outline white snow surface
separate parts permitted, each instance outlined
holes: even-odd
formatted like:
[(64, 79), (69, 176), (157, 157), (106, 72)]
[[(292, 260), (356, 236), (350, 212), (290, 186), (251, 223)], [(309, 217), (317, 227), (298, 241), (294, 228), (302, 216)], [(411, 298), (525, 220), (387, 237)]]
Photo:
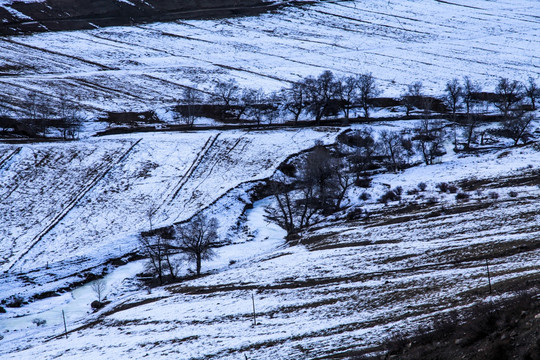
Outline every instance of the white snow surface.
[(63, 93), (90, 112), (130, 110), (151, 110), (175, 103), (185, 85), (209, 92), (215, 80), (236, 79), (243, 86), (275, 90), (308, 75), (317, 75), (327, 69), (341, 75), (371, 72), (376, 77), (384, 96), (399, 97), (406, 84), (422, 80), (426, 94), (441, 95), (448, 80), (467, 76), (483, 85), (486, 91), (492, 91), (500, 76), (518, 80), (540, 77), (540, 60), (538, 56), (540, 31), (539, 21), (540, 3), (535, 0), (479, 0), (472, 3), (461, 1), (409, 0), (395, 1), (370, 0), (320, 2), (298, 8), (290, 7), (260, 16), (213, 20), (195, 20), (148, 24), (129, 27), (111, 27), (85, 31), (54, 32), (0, 39), (0, 63), (12, 66), (1, 78), (4, 93), (12, 99), (8, 105), (10, 111), (21, 111), (20, 102), (28, 91), (37, 91), (56, 101), (56, 94)]
[[(313, 146), (315, 141), (332, 142), (339, 129), (320, 131), (316, 129), (244, 132), (244, 131), (177, 133), (148, 133), (110, 137), (103, 139), (90, 138), (76, 142), (22, 145), (0, 145), (2, 155), (1, 178), (1, 199), (2, 222), (0, 250), (1, 270), (10, 272), (0, 277), (0, 290), (5, 298), (20, 291), (15, 283), (29, 285), (21, 293), (51, 290), (65, 282), (64, 277), (103, 263), (107, 259), (123, 256), (138, 247), (137, 234), (144, 230), (185, 220), (207, 207), (221, 222), (221, 233), (225, 236), (250, 200), (245, 193), (256, 181), (271, 176), (279, 164), (289, 155)], [(30, 284), (16, 275), (32, 272)]]
[[(84, 359), (107, 357), (126, 359), (135, 357), (197, 359), (205, 358), (234, 359), (241, 357), (267, 359), (314, 358), (351, 350), (369, 350), (394, 333), (427, 324), (434, 315), (466, 307), (484, 298), (487, 291), (484, 254), (491, 251), (499, 255), (489, 260), (493, 286), (496, 290), (506, 282), (536, 276), (540, 267), (540, 249), (536, 246), (539, 228), (531, 225), (539, 220), (537, 201), (540, 191), (537, 185), (516, 181), (540, 173), (540, 153), (535, 146), (486, 151), (483, 155), (447, 153), (437, 165), (420, 165), (396, 174), (382, 174), (375, 177), (370, 192), (373, 198), (365, 202), (358, 200), (358, 188), (350, 192), (346, 203), (370, 210), (370, 219), (348, 222), (328, 220), (305, 232), (299, 244), (285, 243), (283, 231), (267, 223), (264, 217), (264, 207), (271, 199), (260, 201), (247, 213), (246, 228), (229, 245), (219, 248), (217, 258), (203, 265), (207, 276), (147, 292), (128, 285), (117, 285), (106, 308), (96, 313), (88, 313), (88, 298), (81, 309), (66, 296), (32, 304), (17, 310), (8, 309), (0, 354), (7, 359), (55, 358)], [(274, 157), (281, 148), (264, 144), (286, 136), (304, 141), (304, 148), (317, 139), (331, 140), (336, 133), (305, 130), (300, 132), (220, 133), (213, 146), (221, 154), (240, 139), (253, 136), (249, 147), (241, 147), (233, 162), (209, 161), (203, 168), (215, 168), (203, 184), (198, 183), (206, 176), (196, 176), (186, 188), (201, 190), (199, 197), (208, 203), (217, 196), (226, 169), (244, 169), (243, 179), (249, 179), (249, 164), (257, 163), (262, 175), (270, 176), (274, 169), (263, 161), (278, 162)], [(147, 148), (159, 152), (159, 145), (173, 150), (172, 143), (191, 148), (190, 160), (218, 132), (204, 132), (196, 134), (145, 134), (130, 154), (109, 173), (125, 172), (130, 181), (122, 177), (114, 181), (128, 187), (122, 194), (141, 191), (144, 177), (132, 175)], [(247, 201), (244, 183), (207, 208), (207, 212), (218, 217), (222, 223), (236, 218)], [(464, 203), (457, 201), (454, 194), (441, 194), (434, 186), (441, 181), (457, 184), (464, 180), (482, 183), (481, 191), (470, 191), (471, 201)], [(50, 236), (32, 257), (56, 259), (60, 253), (44, 244), (60, 241), (63, 249), (73, 246), (77, 254), (76, 242)], [(164, 222), (186, 217), (194, 190), (182, 196), (180, 209), (172, 205), (161, 215)], [(113, 150), (124, 152), (137, 140), (130, 135), (107, 139), (99, 150), (108, 154)], [(403, 186), (404, 194), (400, 204), (377, 204), (377, 197), (389, 188)], [(103, 256), (101, 245), (106, 247), (115, 241), (95, 237), (94, 244), (81, 242), (90, 256)], [(63, 332), (57, 307), (75, 308), (69, 319), (69, 338), (55, 337)], [(134, 230), (147, 227), (142, 213), (125, 211), (121, 213)], [(159, 166), (150, 172), (153, 185), (166, 181), (158, 170), (171, 162), (171, 155), (159, 156)], [(110, 218), (114, 210), (102, 204), (102, 210), (85, 218)], [(43, 327), (30, 326), (28, 320), (41, 315), (51, 321)], [(423, 194), (407, 195), (421, 180), (429, 185)], [(63, 145), (39, 145), (39, 150), (57, 154)], [(396, 123), (373, 124), (375, 131), (397, 127)], [(24, 256), (18, 265), (31, 270), (34, 265)], [(255, 300), (257, 325), (252, 324), (252, 295)], [(82, 149), (95, 149), (90, 140), (77, 145)], [(436, 197), (438, 202), (432, 206), (423, 205), (429, 197)], [(398, 210), (408, 206), (417, 209), (402, 213)], [(87, 197), (92, 200), (99, 195), (92, 190)], [(499, 199), (488, 197), (489, 192), (498, 192)], [(26, 315), (24, 320), (13, 319), (14, 314)], [(121, 246), (128, 246), (130, 237), (125, 236)], [(510, 191), (516, 191), (517, 197), (508, 196)], [(503, 291), (493, 297), (508, 296)], [(223, 183), (230, 187), (234, 182), (230, 180)], [(284, 158), (290, 149), (276, 158)], [(105, 225), (100, 231), (108, 233)]]
[[(370, 201), (358, 200), (363, 189), (351, 189), (345, 203), (368, 210), (372, 218), (322, 223), (304, 233), (300, 244), (285, 243), (282, 231), (264, 221), (264, 207), (271, 199), (260, 201), (247, 214), (245, 233), (233, 230), (249, 200), (249, 190), (260, 180), (271, 176), (286, 156), (312, 146), (317, 139), (330, 144), (341, 129), (134, 134), (85, 139), (77, 142), (14, 145), (0, 144), (0, 269), (0, 297), (20, 294), (25, 297), (67, 286), (78, 271), (82, 278), (109, 258), (120, 257), (136, 248), (139, 231), (187, 219), (202, 209), (220, 221), (220, 234), (228, 245), (219, 248), (217, 258), (203, 264), (204, 277), (146, 292), (130, 281), (141, 265), (134, 263), (109, 274), (109, 305), (99, 312), (89, 313), (90, 285), (0, 314), (0, 358), (7, 359), (169, 358), (174, 359), (291, 359), (316, 358), (353, 350), (372, 349), (394, 333), (428, 323), (432, 316), (486, 299), (485, 256), (492, 254), (490, 267), (494, 289), (517, 279), (534, 278), (540, 269), (538, 214), (540, 154), (535, 146), (491, 150), (476, 154), (455, 154), (450, 150), (438, 165), (413, 167), (397, 174), (382, 174), (374, 177)], [(26, 92), (35, 90), (53, 98), (63, 90), (89, 112), (160, 109), (174, 103), (184, 85), (209, 90), (214, 80), (235, 78), (243, 85), (274, 90), (306, 75), (316, 75), (327, 68), (340, 75), (373, 72), (386, 96), (398, 96), (406, 84), (422, 80), (428, 93), (439, 95), (448, 79), (468, 75), (491, 91), (500, 76), (521, 80), (540, 76), (538, 0), (422, 1), (369, 1), (324, 2), (259, 16), (219, 20), (196, 20), (2, 38), (0, 63), (16, 66), (0, 78), (11, 111), (19, 111)], [(441, 181), (459, 184), (465, 180), (481, 183), (467, 204), (456, 201), (455, 194), (440, 194), (434, 186)], [(402, 203), (383, 206), (376, 201), (390, 186), (412, 191), (421, 180), (429, 185), (425, 193), (403, 196)], [(375, 130), (411, 128), (414, 122), (372, 124)], [(62, 308), (67, 311), (69, 338), (55, 337), (64, 331), (58, 315)], [(43, 328), (29, 324), (34, 317), (48, 320)], [(252, 324), (252, 295), (255, 301), (258, 326)], [(427, 205), (429, 198), (436, 198), (436, 205)], [(157, 210), (151, 219), (147, 216), (149, 209)]]

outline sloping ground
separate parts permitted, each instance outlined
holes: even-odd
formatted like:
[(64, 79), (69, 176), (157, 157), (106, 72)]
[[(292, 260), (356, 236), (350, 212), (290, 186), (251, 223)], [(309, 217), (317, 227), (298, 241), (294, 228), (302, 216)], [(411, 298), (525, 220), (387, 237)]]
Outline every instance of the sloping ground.
[[(123, 137), (95, 140), (91, 139), (72, 143), (11, 146), (2, 144), (2, 149), (10, 159), (0, 168), (2, 223), (0, 249), (2, 256), (2, 270), (10, 272), (1, 276), (0, 286), (3, 298), (15, 293), (38, 291), (38, 286), (70, 275), (133, 251), (138, 245), (136, 235), (150, 228), (188, 219), (195, 213), (208, 206), (228, 192), (241, 184), (270, 176), (278, 165), (290, 154), (313, 146), (316, 140), (332, 142), (337, 132), (332, 130), (303, 129), (272, 132), (204, 132), (188, 134), (145, 134), (138, 138)], [(225, 233), (240, 214), (230, 214), (231, 218), (221, 224)], [(22, 280), (28, 287), (20, 290), (14, 283)]]
[(175, 104), (184, 87), (195, 87), (209, 92), (215, 80), (237, 79), (244, 86), (274, 90), (307, 75), (317, 75), (327, 68), (339, 74), (373, 73), (384, 91), (383, 96), (399, 96), (406, 84), (422, 80), (427, 94), (441, 95), (449, 78), (468, 76), (484, 85), (491, 92), (500, 76), (523, 80), (540, 75), (540, 60), (537, 40), (540, 36), (539, 3), (534, 0), (512, 1), (508, 0), (478, 1), (472, 7), (461, 1), (369, 1), (322, 2), (298, 8), (290, 7), (260, 16), (217, 20), (193, 20), (125, 27), (111, 27), (85, 31), (59, 32), (0, 38), (0, 82), (5, 94), (3, 107), (24, 115), (24, 98), (29, 91), (36, 91), (53, 102), (63, 95), (94, 114), (100, 111), (147, 110)]
[(129, 25), (135, 22), (150, 21), (167, 21), (179, 19), (206, 18), (219, 18), (231, 16), (258, 14), (276, 7), (274, 2), (255, 0), (193, 0), (189, 1), (183, 0), (168, 1), (160, 0), (135, 0), (131, 1), (123, 0), (80, 1), (74, 0), (34, 0), (10, 1), (2, 0), (0, 4), (0, 18), (2, 22), (0, 26), (0, 34), (9, 35), (32, 32), (39, 32), (65, 30), (93, 29), (98, 26)]
[[(25, 339), (28, 349), (8, 344), (6, 358), (59, 357), (65, 359), (94, 358), (104, 355), (117, 358), (150, 357), (166, 357), (188, 359), (292, 359), (337, 357), (380, 350), (379, 345), (392, 334), (430, 323), (432, 317), (452, 309), (457, 311), (474, 303), (489, 300), (486, 260), (489, 266), (494, 299), (501, 298), (519, 288), (539, 286), (540, 255), (538, 198), (540, 193), (537, 167), (518, 169), (515, 162), (539, 158), (532, 149), (515, 149), (510, 155), (490, 154), (483, 158), (484, 167), (499, 168), (499, 175), (480, 178), (470, 202), (463, 203), (448, 195), (437, 204), (429, 205), (416, 195), (406, 195), (401, 203), (378, 207), (369, 217), (354, 221), (339, 220), (319, 225), (304, 234), (300, 241), (256, 259), (238, 262), (214, 274), (158, 290), (151, 294), (132, 295), (113, 304), (100, 315), (92, 315), (65, 339), (60, 337), (42, 344), (39, 340), (62, 331), (50, 328), (22, 334), (8, 334), (5, 340)], [(434, 190), (434, 181), (463, 180), (471, 176), (459, 171), (479, 160), (469, 156), (431, 167), (420, 167), (432, 178), (424, 195), (443, 196)], [(252, 325), (252, 293), (255, 300), (257, 326)], [(395, 180), (412, 175), (418, 168), (395, 176)], [(416, 177), (409, 177), (408, 188), (416, 187)], [(487, 196), (492, 190), (500, 194), (498, 199)], [(508, 196), (508, 191), (516, 191), (517, 197)]]

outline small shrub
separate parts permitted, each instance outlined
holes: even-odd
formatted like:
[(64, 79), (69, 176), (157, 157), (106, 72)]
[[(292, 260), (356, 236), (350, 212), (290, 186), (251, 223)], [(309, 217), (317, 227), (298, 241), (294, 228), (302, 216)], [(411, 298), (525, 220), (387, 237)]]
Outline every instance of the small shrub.
[(406, 194), (409, 195), (417, 195), (419, 193), (419, 189), (415, 188), (413, 189), (411, 189), (407, 190)]
[(509, 194), (510, 197), (514, 198), (518, 196), (518, 193), (515, 191), (510, 191)]
[(458, 189), (456, 185), (452, 184), (451, 183), (448, 187), (448, 191), (453, 194), (457, 193)]
[(230, 260), (229, 262), (229, 266), (236, 264), (236, 260)]
[(91, 302), (91, 308), (95, 310), (101, 309), (105, 304), (99, 301), (95, 300)]
[(6, 311), (4, 307), (0, 306), (0, 313), (6, 313)]
[(499, 194), (497, 192), (493, 191), (492, 191), (488, 193), (488, 197), (493, 200), (497, 200), (499, 198)]
[(447, 193), (449, 189), (449, 184), (445, 182), (441, 182), (436, 185), (436, 188), (438, 188), (440, 192)]
[(397, 187), (393, 190), (395, 194), (399, 196), (400, 198), (403, 193), (403, 188), (400, 186)]
[(364, 192), (360, 195), (360, 199), (364, 201), (370, 200), (371, 196), (369, 193), (365, 192)]
[(44, 319), (34, 318), (32, 321), (32, 323), (36, 324), (36, 326), (43, 326), (45, 325), (47, 321)]
[(363, 212), (362, 208), (358, 207), (354, 207), (356, 208), (353, 208), (348, 211), (346, 216), (347, 220), (355, 220), (361, 218)]
[(285, 175), (289, 177), (294, 177), (296, 174), (296, 167), (292, 164), (286, 163), (284, 163), (280, 165), (278, 169)]
[(371, 185), (372, 179), (368, 177), (364, 177), (356, 179), (355, 184), (356, 186), (364, 188), (369, 188)]
[(429, 197), (426, 202), (429, 205), (434, 205), (438, 203), (439, 201), (439, 199), (433, 196), (431, 197)]
[(385, 194), (381, 196), (378, 201), (385, 204), (389, 201), (397, 201), (401, 200), (401, 194), (400, 192), (402, 191), (401, 186), (397, 188), (392, 190), (388, 190)]
[(460, 192), (456, 194), (456, 200), (460, 201), (464, 201), (464, 202), (469, 200), (470, 198), (470, 194), (464, 192)]
[(421, 191), (425, 191), (427, 187), (427, 184), (423, 182), (420, 182), (418, 185), (418, 189)]
[(24, 302), (24, 298), (22, 296), (18, 295), (12, 295), (11, 297), (7, 299), (7, 301), (6, 306), (8, 307), (17, 308), (22, 306)]

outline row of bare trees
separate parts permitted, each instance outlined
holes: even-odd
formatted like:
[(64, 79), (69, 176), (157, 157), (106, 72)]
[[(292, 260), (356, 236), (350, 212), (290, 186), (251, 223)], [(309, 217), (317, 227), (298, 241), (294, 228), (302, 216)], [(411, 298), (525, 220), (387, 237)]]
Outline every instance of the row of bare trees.
[[(533, 77), (529, 77), (527, 83), (524, 84), (516, 80), (512, 80), (502, 77), (498, 82), (491, 100), (494, 105), (501, 113), (505, 121), (516, 116), (512, 112), (518, 112), (523, 109), (523, 102), (528, 99), (531, 111), (536, 110), (536, 101), (540, 96), (540, 90)], [(456, 77), (446, 84), (444, 100), (450, 109), (455, 120), (457, 111), (463, 106), (465, 106), (466, 114), (470, 114), (474, 105), (480, 100), (478, 95), (482, 92), (481, 85), (465, 76), (462, 84)]]
[(173, 281), (177, 279), (179, 270), (182, 262), (187, 261), (195, 264), (195, 273), (200, 276), (202, 267), (202, 261), (211, 259), (215, 254), (213, 248), (217, 245), (218, 237), (218, 221), (214, 218), (210, 218), (200, 214), (195, 216), (188, 222), (156, 231), (151, 231), (141, 234), (139, 241), (142, 254), (148, 259), (148, 264), (147, 268), (150, 273), (156, 277), (160, 285), (164, 284), (168, 280)]
[(41, 93), (31, 91), (27, 94), (21, 102), (26, 111), (25, 117), (21, 119), (12, 119), (4, 114), (0, 114), (0, 126), (5, 132), (9, 129), (15, 129), (17, 132), (24, 133), (30, 136), (47, 136), (52, 130), (65, 139), (76, 139), (85, 120), (76, 102), (72, 100), (66, 93), (59, 93), (55, 101)]
[(361, 109), (365, 118), (369, 117), (373, 99), (380, 94), (374, 78), (371, 73), (352, 76), (336, 77), (331, 71), (326, 70), (317, 77), (310, 76), (293, 83), (289, 86), (276, 92), (267, 93), (261, 89), (242, 88), (235, 80), (223, 81), (218, 81), (211, 90), (211, 95), (207, 100), (201, 92), (191, 88), (187, 88), (183, 91), (179, 102), (177, 119), (189, 125), (193, 124), (205, 101), (209, 101), (213, 104), (220, 106), (220, 120), (231, 119), (238, 121), (245, 119), (253, 121), (260, 125), (264, 121), (270, 124), (285, 113), (293, 115), (294, 122), (298, 122), (303, 114), (309, 114), (318, 123), (324, 118), (342, 113), (344, 117), (348, 119), (354, 109)]
[[(346, 119), (358, 115), (357, 110), (365, 118), (369, 118), (375, 99), (381, 93), (374, 77), (371, 73), (339, 77), (327, 70), (316, 77), (308, 76), (276, 92), (267, 93), (260, 89), (242, 88), (235, 80), (218, 81), (211, 90), (209, 98), (198, 90), (190, 88), (184, 90), (179, 103), (178, 119), (192, 126), (200, 110), (202, 104), (209, 103), (220, 106), (220, 119), (248, 120), (255, 121), (260, 124), (264, 121), (270, 124), (276, 119), (289, 113), (294, 122), (298, 122), (304, 114), (319, 123), (324, 117), (341, 116)], [(481, 85), (465, 76), (461, 81), (455, 78), (447, 82), (442, 99), (424, 95), (422, 82), (414, 82), (406, 87), (399, 100), (404, 107), (408, 117), (415, 108), (428, 112), (432, 110), (433, 102), (440, 102), (446, 111), (450, 112), (455, 121), (460, 110), (464, 109), (464, 114), (470, 116), (480, 103), (491, 102), (499, 109), (505, 122), (523, 115), (523, 104), (527, 98), (530, 105), (530, 110), (536, 110), (536, 101), (540, 96), (540, 91), (534, 78), (530, 77), (525, 84), (515, 80), (500, 78), (494, 92), (490, 94), (483, 93)]]

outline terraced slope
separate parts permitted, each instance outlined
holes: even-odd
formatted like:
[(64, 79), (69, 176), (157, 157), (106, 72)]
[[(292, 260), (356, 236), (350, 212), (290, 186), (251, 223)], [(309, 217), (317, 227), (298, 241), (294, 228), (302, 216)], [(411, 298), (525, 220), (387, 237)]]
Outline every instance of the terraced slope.
[[(2, 164), (0, 168), (0, 208), (3, 224), (0, 235), (1, 269), (7, 273), (0, 276), (0, 289), (4, 299), (15, 293), (32, 294), (64, 286), (52, 283), (103, 263), (112, 258), (121, 257), (137, 248), (138, 244), (137, 236), (141, 231), (187, 219), (246, 182), (245, 190), (255, 181), (270, 176), (281, 162), (290, 154), (313, 146), (316, 140), (332, 142), (338, 130), (305, 129), (247, 133), (242, 131), (219, 132), (203, 132), (187, 134), (144, 134), (139, 137), (124, 137), (82, 140), (78, 142), (24, 145), (2, 145)], [(222, 226), (224, 234), (233, 224), (246, 203), (236, 201), (235, 208)], [(19, 289), (15, 284), (26, 285)], [(287, 146), (281, 142), (287, 138)]]
[[(481, 301), (488, 301), (489, 295), (486, 260), (489, 266), (493, 298), (503, 297), (518, 288), (539, 287), (540, 253), (538, 200), (540, 196), (538, 168), (518, 170), (473, 182), (461, 183), (463, 191), (475, 192), (469, 202), (457, 202), (450, 197), (430, 206), (411, 194), (405, 196), (402, 203), (379, 207), (370, 217), (351, 221), (342, 220), (318, 226), (305, 233), (298, 244), (288, 243), (266, 255), (236, 263), (213, 274), (147, 294), (132, 295), (108, 308), (104, 313), (90, 317), (71, 333), (68, 340), (58, 337), (43, 344), (31, 339), (34, 347), (6, 356), (10, 358), (31, 357), (41, 353), (48, 357), (61, 356), (68, 359), (80, 357), (90, 358), (104, 354), (126, 359), (132, 356), (235, 359), (330, 358), (377, 351), (386, 338), (400, 331), (430, 324), (432, 317), (450, 310), (459, 310)], [(252, 325), (252, 293), (255, 299), (257, 326)], [(489, 192), (499, 192), (500, 198), (488, 197)], [(493, 166), (498, 160), (493, 156), (486, 166)], [(519, 193), (516, 197), (507, 196), (509, 190)], [(425, 195), (438, 193), (429, 187)]]
[(389, 1), (372, 0), (323, 2), (298, 8), (288, 8), (254, 17), (213, 20), (193, 20), (125, 27), (111, 27), (85, 31), (47, 33), (30, 36), (5, 37), (0, 40), (0, 82), (6, 95), (4, 105), (8, 110), (24, 112), (21, 103), (29, 91), (35, 91), (56, 102), (61, 95), (80, 104), (90, 112), (106, 110), (147, 110), (174, 104), (183, 87), (195, 87), (208, 92), (214, 80), (234, 78), (246, 86), (271, 90), (285, 86), (302, 76), (318, 74), (327, 68), (341, 75), (371, 72), (379, 80), (385, 96), (399, 96), (405, 84), (423, 80), (426, 92), (439, 95), (450, 78), (468, 76), (484, 85), (486, 90), (492, 90), (499, 76), (523, 80), (529, 76), (538, 77), (540, 65), (537, 40), (540, 36), (539, 3), (534, 0), (512, 1), (508, 0), (478, 1), (472, 6), (463, 1)]

